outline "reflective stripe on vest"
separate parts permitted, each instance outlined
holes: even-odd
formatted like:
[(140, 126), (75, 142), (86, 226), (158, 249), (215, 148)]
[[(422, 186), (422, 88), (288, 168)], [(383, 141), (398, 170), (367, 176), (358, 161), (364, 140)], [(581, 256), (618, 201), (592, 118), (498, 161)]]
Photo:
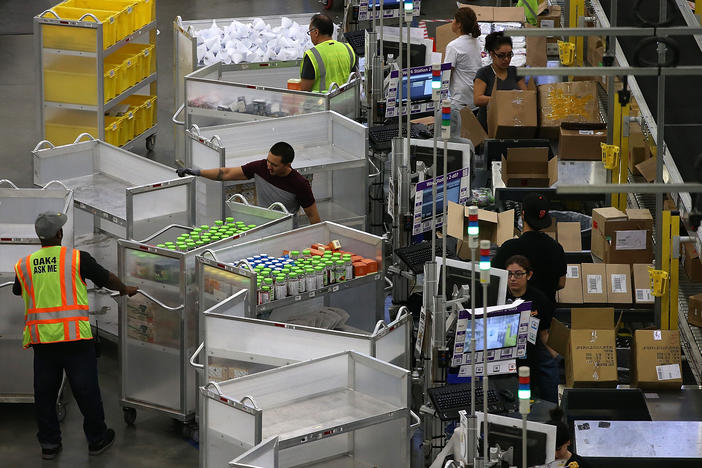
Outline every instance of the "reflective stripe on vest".
[(351, 72), (351, 68), (355, 62), (355, 55), (351, 47), (347, 44), (332, 40), (329, 40), (319, 44), (304, 53), (310, 60), (315, 71), (315, 79), (312, 91), (317, 92), (323, 92), (327, 91), (328, 86), (333, 82), (340, 86), (346, 83)]
[(87, 286), (80, 276), (80, 251), (59, 246), (43, 248), (21, 260), (15, 265), (15, 271), (22, 286), (22, 295), (25, 302), (25, 326), (23, 344), (25, 348), (32, 344), (68, 341), (92, 338), (88, 314), (89, 309), (87, 291)]

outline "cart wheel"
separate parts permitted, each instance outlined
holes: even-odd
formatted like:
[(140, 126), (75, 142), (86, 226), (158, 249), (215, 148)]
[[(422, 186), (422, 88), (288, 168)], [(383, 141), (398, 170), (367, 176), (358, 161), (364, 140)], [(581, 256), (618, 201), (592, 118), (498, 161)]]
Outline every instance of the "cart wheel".
[(123, 410), (123, 417), (125, 422), (129, 425), (134, 425), (136, 418), (136, 409), (134, 408), (128, 407), (124, 407)]
[(197, 423), (193, 421), (188, 422), (183, 422), (181, 428), (181, 433), (184, 438), (189, 439), (195, 442), (199, 442), (199, 428)]
[(56, 408), (57, 418), (59, 422), (61, 422), (65, 419), (67, 411), (66, 406), (63, 402), (59, 402), (56, 404)]
[(152, 151), (154, 149), (156, 142), (156, 136), (155, 134), (146, 138), (146, 148), (148, 151)]

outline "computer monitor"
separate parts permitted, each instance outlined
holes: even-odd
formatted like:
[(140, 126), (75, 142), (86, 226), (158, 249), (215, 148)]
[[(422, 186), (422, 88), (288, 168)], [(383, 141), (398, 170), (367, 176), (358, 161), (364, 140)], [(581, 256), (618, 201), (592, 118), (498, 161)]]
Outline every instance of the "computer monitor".
[[(546, 464), (555, 461), (556, 439), (556, 426), (548, 424), (527, 421), (527, 467), (522, 467), (522, 420), (488, 413), (487, 417), (488, 427), (487, 443), (490, 448), (499, 445), (499, 452), (512, 451), (512, 460), (502, 460), (507, 461), (508, 465), (523, 468)], [(482, 453), (482, 443), (484, 443), (484, 427), (485, 413), (476, 411), (476, 415), (480, 430), (481, 438), (480, 452)]]
[[(410, 96), (413, 102), (418, 101), (428, 101), (432, 99), (432, 73), (423, 73), (411, 76), (410, 81)], [(406, 101), (407, 87), (407, 78), (405, 75), (402, 80), (402, 84), (398, 92), (399, 95), (403, 101)]]
[[(469, 169), (465, 168), (450, 173), (426, 180), (416, 184), (415, 188), (413, 224), (412, 235), (418, 235), (431, 230), (433, 221), (439, 229), (443, 224), (443, 212), (444, 198), (443, 194), (444, 182), (444, 177), (447, 181), (446, 186), (446, 200), (463, 205), (468, 200), (470, 188), (470, 174)], [(434, 217), (433, 186), (436, 184), (436, 221)]]
[[(384, 0), (383, 3), (383, 7), (386, 8), (396, 8), (400, 5), (401, 1), (399, 0)], [(375, 7), (379, 9), (381, 0), (369, 0), (368, 3), (368, 7), (371, 8), (375, 2)]]
[[(423, 44), (410, 43), (410, 67), (417, 67), (425, 65), (426, 59), (426, 46)], [(399, 42), (385, 39), (383, 41), (383, 54), (387, 63), (389, 53), (393, 55), (395, 61), (398, 61), (399, 49)], [(406, 59), (407, 55), (407, 43), (403, 43), (402, 54), (403, 68), (407, 67)], [(380, 46), (378, 46), (378, 52), (380, 52)]]
[[(475, 151), (472, 143), (459, 143), (447, 142), (447, 162), (448, 172), (453, 172), (463, 168), (470, 168)], [(416, 161), (422, 161), (427, 168), (433, 166), (433, 150), (434, 146), (433, 139), (424, 140), (418, 139), (410, 139), (410, 163), (412, 172), (416, 172)], [(444, 158), (443, 143), (439, 142), (437, 146), (437, 169), (432, 171), (432, 176), (443, 175), (443, 162)]]
[[(446, 275), (447, 279), (446, 288), (448, 298), (451, 297), (455, 285), (459, 291), (462, 285), (470, 285), (473, 272), (472, 263), (458, 260), (446, 259)], [(506, 299), (508, 276), (506, 270), (495, 268), (490, 268), (490, 283), (488, 286), (488, 306), (505, 305)], [(483, 289), (480, 283), (480, 277), (479, 262), (476, 261), (476, 291), (474, 292), (476, 297), (476, 307), (480, 307), (481, 312), (483, 305)], [(439, 280), (437, 283), (437, 293), (442, 290), (443, 279), (443, 259), (439, 257), (436, 258), (437, 268), (437, 277)]]

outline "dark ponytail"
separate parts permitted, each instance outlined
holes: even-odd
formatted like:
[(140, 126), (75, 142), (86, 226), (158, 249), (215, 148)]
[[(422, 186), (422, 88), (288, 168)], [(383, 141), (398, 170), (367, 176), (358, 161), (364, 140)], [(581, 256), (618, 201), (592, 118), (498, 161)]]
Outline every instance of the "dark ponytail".
[(556, 426), (557, 431), (556, 440), (556, 448), (557, 450), (561, 447), (567, 442), (572, 440), (570, 433), (569, 427), (564, 421), (564, 412), (560, 406), (554, 408), (549, 411), (551, 419), (546, 423), (548, 424)]
[(513, 45), (511, 37), (505, 36), (503, 32), (499, 31), (488, 34), (485, 41), (485, 49), (489, 52), (493, 52), (503, 45), (509, 45), (511, 48)]
[(479, 37), (481, 33), (475, 12), (469, 7), (462, 7), (457, 10), (454, 17), (457, 23), (459, 24), (462, 34), (469, 34), (475, 38)]

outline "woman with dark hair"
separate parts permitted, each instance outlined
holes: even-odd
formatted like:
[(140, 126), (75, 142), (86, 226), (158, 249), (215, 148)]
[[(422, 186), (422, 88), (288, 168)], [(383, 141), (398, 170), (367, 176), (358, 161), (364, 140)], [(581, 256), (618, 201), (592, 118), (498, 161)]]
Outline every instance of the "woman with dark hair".
[(512, 45), (512, 39), (501, 32), (493, 32), (486, 37), (485, 48), (492, 60), (491, 64), (478, 70), (475, 77), (473, 91), (474, 96), (473, 103), (479, 107), (478, 119), (486, 130), (487, 128), (487, 108), (493, 89), (502, 90), (527, 90), (524, 77), (518, 77), (516, 67), (509, 65), (513, 56)]
[(507, 298), (509, 302), (518, 299), (532, 302), (531, 316), (539, 320), (537, 337), (534, 343), (527, 342), (527, 355), (523, 363), (517, 365), (526, 365), (530, 368), (531, 378), (535, 385), (535, 395), (546, 401), (557, 402), (557, 392), (559, 380), (558, 368), (556, 359), (557, 353), (547, 345), (550, 327), (554, 309), (553, 303), (545, 294), (528, 283), (533, 273), (529, 260), (523, 255), (513, 255), (506, 260), (505, 268), (508, 273), (508, 287)]
[(550, 410), (550, 419), (547, 424), (556, 426), (556, 447), (555, 460), (566, 460), (564, 466), (568, 468), (587, 468), (587, 465), (580, 456), (570, 451), (571, 439), (570, 431), (567, 424), (563, 421), (564, 415), (563, 411), (559, 406)]
[(481, 52), (478, 39), (480, 32), (475, 12), (469, 7), (457, 9), (452, 24), (452, 32), (459, 36), (446, 46), (445, 63), (451, 63), (452, 67), (449, 92), (452, 108), (459, 110), (465, 107), (474, 108), (473, 99), (473, 85), (476, 72), (481, 66)]

